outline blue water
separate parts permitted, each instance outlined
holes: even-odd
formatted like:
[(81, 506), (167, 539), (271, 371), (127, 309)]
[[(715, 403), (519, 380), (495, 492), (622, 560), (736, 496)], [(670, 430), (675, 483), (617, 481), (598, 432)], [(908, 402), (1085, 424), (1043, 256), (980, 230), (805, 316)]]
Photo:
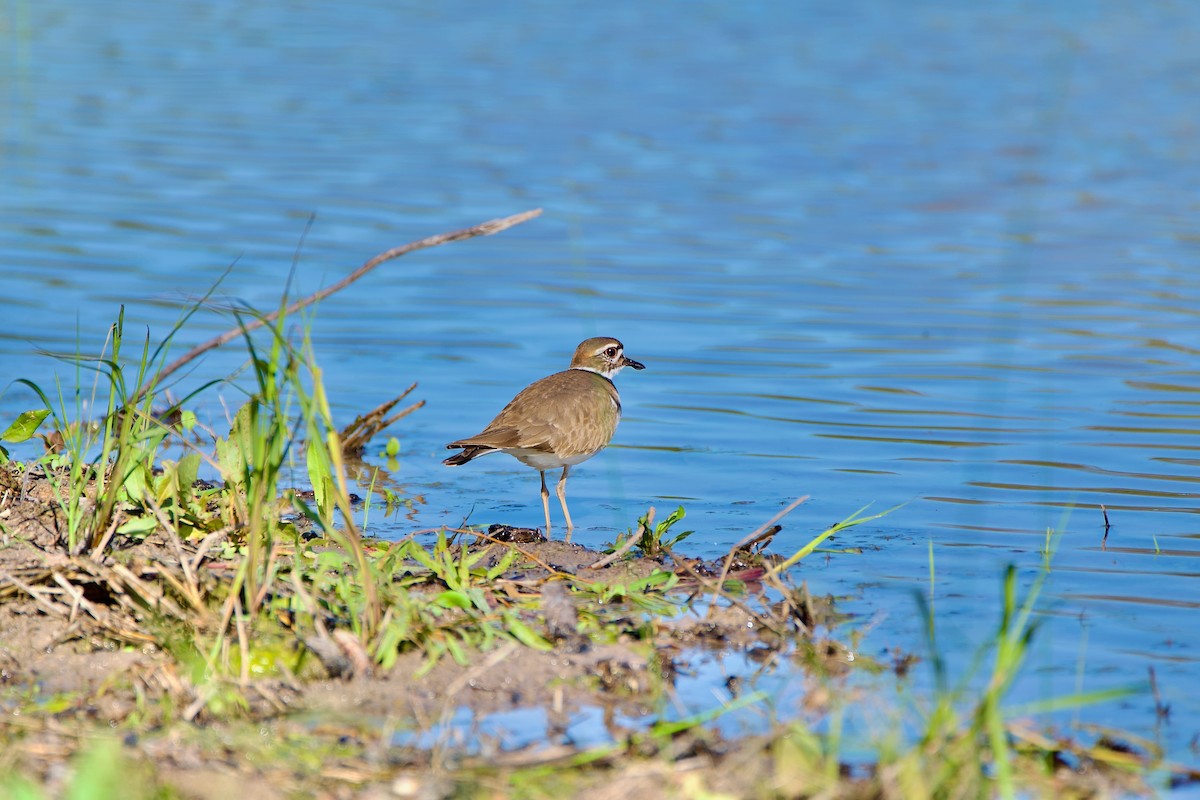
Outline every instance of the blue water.
[[(37, 351), (96, 350), (123, 302), (129, 327), (164, 335), (185, 304), (233, 264), (220, 298), (273, 308), (301, 241), (293, 291), (303, 295), (333, 282), (375, 253), (411, 240), (536, 207), (541, 218), (499, 235), (421, 252), (391, 263), (321, 305), (312, 327), (335, 412), (345, 422), (416, 381), (428, 406), (396, 427), (402, 454), (389, 480), (416, 500), (411, 512), (369, 522), (384, 537), (463, 521), (540, 524), (536, 474), (500, 455), (453, 471), (441, 466), (445, 442), (478, 431), (522, 385), (564, 367), (576, 342), (594, 334), (619, 336), (647, 371), (618, 376), (626, 415), (612, 448), (574, 471), (568, 489), (579, 542), (607, 542), (648, 507), (687, 506), (690, 553), (715, 556), (797, 496), (809, 495), (773, 546), (785, 554), (861, 506), (903, 508), (836, 541), (865, 552), (812, 557), (802, 569), (814, 591), (835, 593), (872, 628), (867, 645), (921, 650), (912, 592), (930, 593), (949, 658), (961, 666), (995, 625), (1003, 567), (1016, 562), (1027, 585), (1041, 565), (1047, 527), (1062, 533), (1043, 604), (1046, 624), (1016, 701), (1143, 682), (1153, 665), (1171, 718), (1158, 724), (1149, 692), (1080, 712), (1084, 722), (1113, 723), (1162, 743), (1172, 758), (1195, 764), (1200, 672), (1200, 343), (1200, 114), (1200, 6), (1180, 3), (778, 3), (682, 2), (483, 6), (469, 3), (123, 2), (99, 11), (84, 3), (18, 0), (0, 8), (0, 376), (73, 382), (72, 370)], [(243, 350), (216, 351), (182, 378), (177, 394), (238, 369)], [(195, 410), (217, 430), (243, 397), (232, 384), (204, 395)], [(182, 348), (229, 328), (229, 317), (205, 312), (181, 333)], [(35, 404), (27, 388), (11, 384), (0, 397), (0, 421)], [(1113, 525), (1104, 545), (1103, 504)]]

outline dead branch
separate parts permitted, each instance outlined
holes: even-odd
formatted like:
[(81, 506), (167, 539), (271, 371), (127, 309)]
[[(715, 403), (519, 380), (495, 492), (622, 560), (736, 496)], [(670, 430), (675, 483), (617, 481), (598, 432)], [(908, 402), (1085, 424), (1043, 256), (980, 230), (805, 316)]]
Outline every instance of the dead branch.
[(397, 397), (382, 404), (373, 410), (356, 418), (339, 432), (339, 436), (342, 442), (342, 451), (349, 458), (360, 458), (368, 441), (375, 435), (395, 422), (426, 405), (424, 400), (419, 401), (390, 417), (384, 418), (396, 405), (416, 388), (417, 384), (413, 383)]
[[(420, 249), (425, 249), (480, 236), (494, 234), (541, 215), (541, 209), (533, 209), (508, 217), (489, 221), (464, 229), (435, 235), (387, 250), (373, 257), (345, 278), (334, 284), (288, 306), (283, 313), (292, 314), (341, 290), (383, 263)], [(275, 320), (282, 312), (277, 311), (247, 322), (196, 346), (164, 368), (157, 376), (158, 383), (201, 355), (264, 325)], [(147, 383), (138, 391), (132, 402), (141, 399), (152, 386)]]

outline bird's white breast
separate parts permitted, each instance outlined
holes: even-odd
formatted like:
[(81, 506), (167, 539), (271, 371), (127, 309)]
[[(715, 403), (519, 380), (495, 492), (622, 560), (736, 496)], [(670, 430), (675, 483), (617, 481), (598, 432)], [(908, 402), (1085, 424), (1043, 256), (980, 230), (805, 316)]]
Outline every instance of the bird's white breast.
[(525, 449), (515, 448), (502, 451), (516, 458), (524, 464), (539, 470), (544, 471), (569, 466), (573, 466), (589, 459), (597, 454), (599, 450), (592, 452), (576, 454), (568, 456), (560, 456), (547, 452)]

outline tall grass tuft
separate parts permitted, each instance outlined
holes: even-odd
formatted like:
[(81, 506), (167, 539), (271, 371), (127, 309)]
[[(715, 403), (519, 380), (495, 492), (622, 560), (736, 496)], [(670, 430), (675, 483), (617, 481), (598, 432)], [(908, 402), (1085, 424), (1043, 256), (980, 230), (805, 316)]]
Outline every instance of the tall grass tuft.
[[(57, 356), (75, 366), (75, 389), (65, 395), (61, 381), (56, 378), (55, 401), (37, 384), (24, 378), (17, 380), (37, 393), (55, 429), (45, 439), (49, 452), (42, 461), (65, 515), (67, 547), (74, 554), (89, 548), (99, 552), (115, 534), (143, 535), (157, 525), (153, 517), (137, 513), (144, 508), (162, 446), (174, 431), (168, 421), (178, 409), (178, 403), (156, 415), (152, 407), (158, 398), (159, 372), (175, 335), (204, 299), (185, 312), (162, 343), (152, 349), (149, 330), (134, 361), (124, 361), (123, 349), (126, 338), (124, 305), (97, 355), (86, 357), (78, 346), (74, 354)], [(85, 397), (84, 371), (95, 373), (89, 396)]]
[[(923, 593), (913, 592), (927, 637), (927, 651), (935, 682), (930, 707), (922, 712), (923, 725), (916, 745), (901, 752), (893, 752), (881, 759), (881, 772), (897, 784), (902, 796), (939, 797), (1018, 796), (1018, 787), (1026, 784), (1017, 773), (1011, 722), (1017, 717), (1109, 701), (1138, 693), (1141, 687), (1129, 686), (1088, 692), (1080, 691), (1015, 708), (1004, 701), (1022, 670), (1039, 625), (1035, 610), (1049, 572), (1042, 569), (1022, 597), (1018, 596), (1016, 566), (1007, 566), (1001, 582), (1001, 615), (995, 632), (976, 652), (968, 669), (951, 685), (947, 661), (935, 637), (934, 615)], [(980, 677), (990, 655), (991, 668)]]

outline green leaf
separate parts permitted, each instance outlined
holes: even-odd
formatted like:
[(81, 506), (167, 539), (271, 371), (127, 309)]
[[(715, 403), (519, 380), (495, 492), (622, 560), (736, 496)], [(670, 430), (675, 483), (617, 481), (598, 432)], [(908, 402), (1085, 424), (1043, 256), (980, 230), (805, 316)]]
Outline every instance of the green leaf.
[(332, 478), (327, 461), (318, 449), (319, 445), (310, 442), (306, 454), (306, 461), (308, 476), (314, 492), (314, 498), (318, 512), (323, 518), (327, 518), (331, 511)]
[(679, 581), (679, 577), (674, 573), (657, 569), (649, 575), (630, 584), (628, 588), (630, 592), (643, 592), (652, 589), (668, 590), (675, 585)]
[(23, 412), (0, 436), (0, 440), (16, 443), (24, 442), (32, 436), (40, 425), (50, 413), (48, 408)]
[(445, 642), (447, 650), (456, 663), (462, 666), (467, 666), (470, 662), (460, 643), (453, 639), (449, 639)]
[(193, 485), (197, 480), (201, 458), (200, 453), (190, 453), (180, 459), (176, 468), (176, 474), (177, 486), (181, 496), (187, 496), (190, 492)]
[(682, 519), (687, 515), (684, 507), (681, 505), (657, 526), (665, 533), (670, 527)]
[(408, 556), (420, 564), (436, 574), (439, 574), (438, 565), (425, 548), (418, 543), (408, 551)]
[(149, 486), (148, 477), (153, 478), (148, 471), (137, 464), (125, 478), (120, 487), (121, 491), (129, 498), (135, 502), (140, 503), (147, 497)]
[(350, 557), (344, 553), (328, 550), (317, 552), (316, 557), (317, 569), (325, 571), (337, 571), (342, 569), (352, 562)]
[(493, 581), (501, 575), (508, 571), (516, 559), (517, 555), (517, 550), (508, 550), (495, 566), (488, 570), (486, 574), (486, 578), (488, 582)]
[(446, 590), (435, 597), (434, 603), (444, 608), (458, 608), (467, 609), (474, 605), (468, 595), (459, 591)]
[(374, 654), (376, 660), (384, 670), (390, 670), (397, 661), (401, 645), (407, 637), (409, 632), (409, 625), (403, 617), (399, 620), (394, 620), (389, 624), (380, 638)]
[(1073, 710), (1088, 705), (1117, 700), (1143, 694), (1149, 690), (1149, 684), (1139, 683), (1086, 692), (1074, 693), (1045, 699), (1006, 708), (1005, 712), (1008, 717), (1025, 717), (1040, 714), (1047, 714), (1062, 710)]
[(619, 597), (624, 597), (628, 594), (626, 586), (622, 584), (614, 584), (606, 587), (600, 598), (602, 603), (608, 603)]
[(505, 623), (509, 632), (521, 643), (532, 648), (543, 651), (549, 651), (553, 649), (552, 645), (527, 625), (518, 617), (514, 614), (505, 615)]
[(41, 792), (37, 785), (31, 782), (24, 776), (10, 773), (5, 776), (2, 788), (9, 793), (5, 796), (11, 800), (45, 800), (46, 795)]
[(462, 557), (461, 563), (468, 572), (472, 568), (485, 556), (489, 554), (486, 549), (472, 553), (468, 553)]
[(435, 641), (428, 644), (425, 649), (427, 656), (426, 660), (414, 674), (413, 677), (419, 679), (433, 669), (447, 649), (444, 643)]
[(112, 739), (104, 738), (82, 751), (74, 760), (75, 774), (65, 794), (68, 800), (96, 800), (130, 795), (130, 765), (125, 758), (119, 743)]
[(152, 516), (131, 517), (117, 529), (116, 533), (123, 535), (134, 537), (144, 537), (156, 529), (158, 525), (157, 519)]
[(492, 610), (487, 602), (485, 591), (477, 587), (465, 590), (465, 592), (472, 601), (476, 608), (485, 613), (488, 613)]
[(252, 416), (258, 403), (255, 398), (251, 398), (239, 408), (234, 417), (229, 434), (229, 439), (240, 440), (250, 437), (253, 432), (253, 425)]
[(245, 462), (240, 445), (236, 440), (218, 438), (215, 442), (215, 448), (222, 475), (225, 480), (238, 484), (242, 483), (244, 479)]

